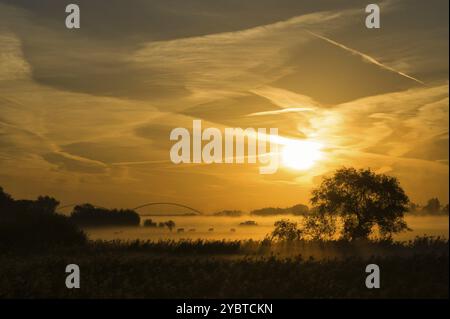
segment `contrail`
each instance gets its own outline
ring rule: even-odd
[[[111,165],[116,166],[124,166],[133,165],[152,164],[158,164],[171,163],[171,161],[169,160],[150,160],[146,161],[139,161],[121,162],[117,162],[111,163]]]
[[[270,111],[265,111],[261,112],[251,113],[245,116],[253,116],[270,115],[274,115],[286,113],[291,113],[306,112],[313,111],[316,109],[309,107],[299,107],[295,108],[287,108],[278,110]]]
[[[394,72],[402,76],[412,80],[423,85],[425,85],[426,84],[422,81],[418,79],[404,73],[400,71],[394,69],[384,64],[383,64],[372,57],[368,55],[339,43],[321,35],[315,33],[307,30],[307,32],[316,37],[328,42],[345,50],[353,54],[357,55],[361,57],[368,62],[376,65],[389,71]]]

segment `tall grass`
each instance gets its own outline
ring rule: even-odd
[[[302,241],[292,242],[252,241],[207,241],[203,240],[187,241],[91,241],[79,246],[65,246],[51,245],[47,249],[0,252],[0,298],[448,298],[449,241],[443,238],[422,237],[408,242],[378,241]],[[365,266],[373,262],[381,267],[381,288],[369,290],[365,286]],[[65,266],[74,263],[81,268],[81,288],[69,290],[65,285]]]

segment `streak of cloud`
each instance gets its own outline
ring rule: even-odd
[[[304,107],[298,107],[296,108],[289,108],[278,110],[271,111],[257,112],[248,114],[247,116],[257,116],[270,115],[274,115],[288,113],[307,112],[314,111],[314,108]]]
[[[403,72],[399,71],[380,62],[374,58],[357,50],[351,48],[324,36],[318,34],[311,31],[306,31],[310,34],[327,42],[345,50],[355,55],[357,55],[363,58],[363,60],[376,65],[382,68],[395,73],[412,80],[423,85],[425,85],[426,84],[422,81]]]

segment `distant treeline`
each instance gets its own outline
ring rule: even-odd
[[[235,217],[239,217],[244,215],[244,212],[243,212],[239,210],[222,210],[224,211],[220,211],[213,214],[214,216],[218,216]]]
[[[108,209],[104,208],[96,207],[90,204],[84,204],[75,206],[71,214],[70,219],[75,223],[81,226],[140,226],[140,215],[133,210],[125,209]]]
[[[447,203],[445,206],[441,204],[440,200],[437,198],[432,198],[428,200],[426,204],[422,206],[418,204],[414,203],[410,203],[409,209],[409,213],[411,214],[420,215],[449,215],[449,206]]]
[[[217,212],[212,215],[216,216],[239,217],[243,216],[247,214],[258,216],[266,216],[287,215],[306,216],[313,211],[306,205],[298,204],[291,207],[284,208],[274,207],[269,207],[258,209],[253,210],[248,213],[246,213],[240,210],[225,210]],[[425,205],[421,205],[414,203],[410,203],[408,213],[416,215],[449,215],[449,204],[442,205],[438,198],[430,198]]]
[[[269,207],[265,208],[257,209],[250,211],[250,215],[261,216],[289,215],[295,215],[300,216],[307,215],[310,211],[309,207],[302,204],[298,204],[291,207],[283,208],[279,208]],[[213,215],[216,216],[239,217],[245,215],[245,213],[239,210],[224,210],[216,213]]]
[[[282,215],[286,215],[290,214],[293,215],[307,215],[309,212],[309,207],[305,205],[301,204],[298,204],[291,207],[283,208],[273,208],[271,207],[259,209],[254,210],[249,213],[252,215],[263,216]]]

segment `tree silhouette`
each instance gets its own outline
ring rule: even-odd
[[[59,203],[60,202],[51,197],[47,196],[39,196],[35,202],[42,212],[46,213],[50,213],[52,214],[56,212],[56,208],[58,207]]]
[[[68,217],[57,214],[55,211],[59,203],[56,199],[46,196],[41,196],[34,200],[15,200],[0,187],[0,250],[20,248],[29,250],[34,249],[43,249],[59,245],[78,245],[86,243],[87,239],[86,235],[77,227],[71,221]]]
[[[0,207],[2,207],[9,204],[14,201],[13,200],[12,198],[8,193],[4,192],[4,191],[2,187],[0,187]]]
[[[428,200],[427,204],[423,207],[423,211],[426,213],[433,214],[440,213],[441,211],[441,204],[438,198],[432,198]]]
[[[169,229],[170,231],[172,231],[175,226],[175,222],[171,220],[167,221],[165,224]]]
[[[408,209],[409,199],[395,177],[375,173],[369,169],[342,168],[336,171],[332,177],[325,178],[317,189],[313,190],[311,201],[315,211],[314,215],[317,226],[323,226],[323,223],[330,222],[329,218],[341,218],[343,223],[342,236],[347,239],[367,238],[374,230],[376,225],[381,236],[386,238],[395,233],[409,229],[403,219],[405,213]]]

